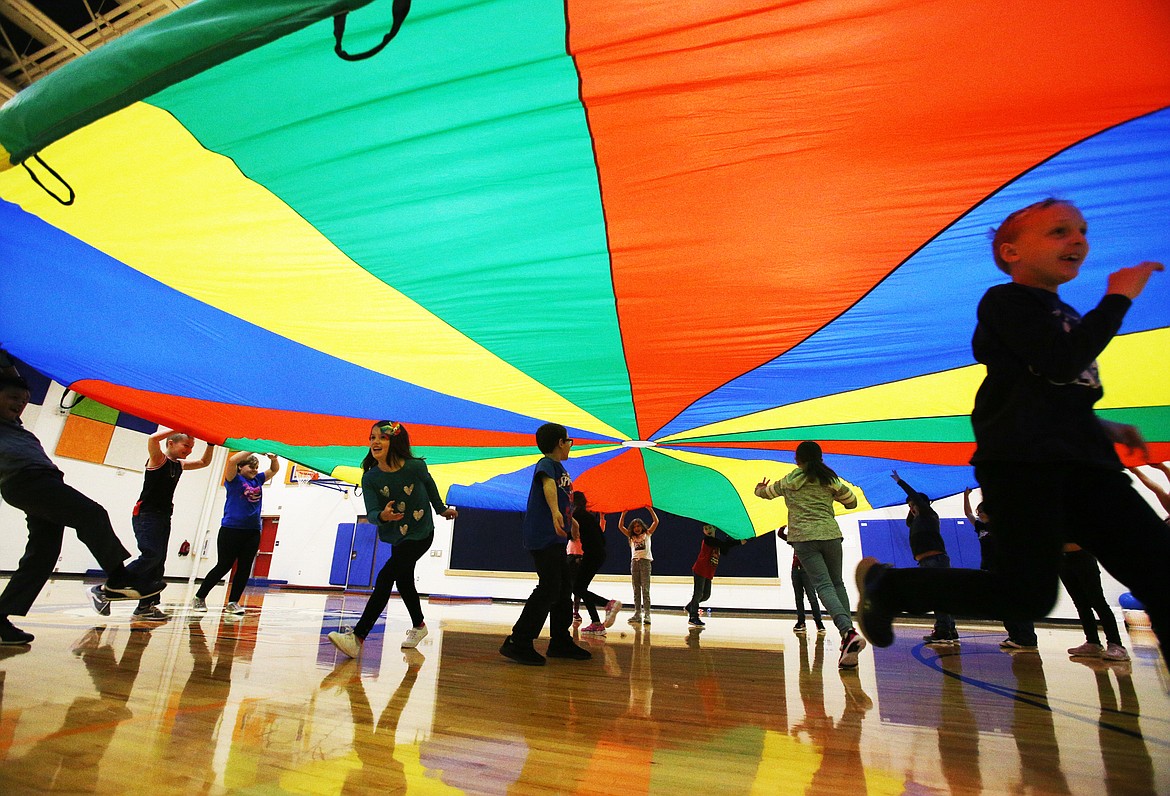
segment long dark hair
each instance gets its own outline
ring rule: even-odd
[[[417,458],[412,453],[409,434],[404,424],[395,421],[381,420],[374,423],[371,428],[379,428],[390,437],[389,449],[387,458],[388,462],[392,455],[405,462],[409,459]],[[361,464],[363,472],[377,466],[377,461],[368,450]]]
[[[797,448],[795,454],[797,463],[802,469],[810,481],[824,485],[828,485],[839,479],[837,474],[823,462],[823,452],[819,444],[813,441],[803,441]]]

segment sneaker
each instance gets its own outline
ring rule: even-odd
[[[582,634],[589,634],[606,635],[606,626],[599,622],[595,622],[579,629]]]
[[[197,596],[192,601],[191,607],[194,611],[201,612],[207,612],[207,606],[204,599]]]
[[[1129,661],[1130,657],[1125,647],[1119,644],[1109,643],[1104,651],[1100,657],[1109,661]]]
[[[826,633],[826,628],[822,625],[818,625],[817,628],[817,633],[818,635],[822,635]]]
[[[157,581],[150,583],[112,585],[109,580],[101,587],[103,597],[108,601],[133,600],[139,600],[159,594],[165,589],[166,585],[164,581]]]
[[[947,634],[940,635],[932,632],[933,633],[923,636],[923,643],[929,645],[951,645],[955,641]]]
[[[841,653],[839,660],[839,668],[848,669],[855,669],[858,665],[858,653],[866,647],[866,640],[855,630],[851,629],[846,634],[842,640]]]
[[[1010,638],[1008,638],[999,643],[1000,648],[1008,652],[1038,652],[1038,647],[1034,644],[1026,644],[1018,642]]]
[[[1066,650],[1068,654],[1073,657],[1102,657],[1105,650],[1100,644],[1085,642],[1078,646]]]
[[[639,615],[635,614],[627,622],[632,625],[641,624],[642,620]]]
[[[103,616],[109,616],[111,611],[110,606],[110,601],[107,597],[101,585],[94,585],[89,591],[92,606],[96,613]]]
[[[344,628],[340,631],[336,631],[328,633],[328,638],[333,645],[344,654],[351,658],[356,658],[360,655],[363,644],[363,640],[356,636],[352,628]]]
[[[225,613],[237,615],[245,615],[246,611],[238,602],[229,602],[224,610]]]
[[[22,645],[29,644],[36,638],[31,634],[26,632],[14,626],[10,621],[6,615],[0,618],[0,645]]]
[[[793,632],[795,633],[802,634],[806,633],[806,626],[804,622],[799,622],[794,625]]]
[[[132,615],[132,620],[159,622],[170,620],[170,615],[161,610],[157,604],[144,608],[136,609]]]
[[[651,623],[651,618],[649,614],[646,614],[643,619],[642,622],[643,625],[650,625]]]
[[[592,658],[592,653],[579,646],[570,639],[556,641],[551,641],[546,653],[547,657],[554,658],[562,658],[578,660],[587,660]]]
[[[608,628],[614,624],[618,613],[622,607],[622,603],[617,600],[610,600],[606,606],[606,615],[604,621],[604,626]]]
[[[893,615],[882,609],[874,598],[873,591],[883,574],[892,567],[881,563],[875,557],[865,557],[859,563],[855,571],[855,580],[859,596],[857,609],[858,627],[862,634],[878,647],[888,647],[894,642],[894,634],[892,628]]]
[[[688,620],[688,625],[691,627],[704,627],[705,623],[696,615],[691,615]]]
[[[499,650],[501,654],[510,659],[524,665],[537,666],[544,665],[546,662],[544,657],[534,649],[531,642],[524,644],[516,643],[510,634],[504,641]]]
[[[420,641],[428,635],[428,630],[425,624],[416,627],[412,627],[407,631],[406,635],[401,644],[401,649],[413,649],[417,647]]]
[[[573,619],[572,621],[574,625],[578,625],[582,622],[582,618],[579,612],[574,611],[573,615]]]

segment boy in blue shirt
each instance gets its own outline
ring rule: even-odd
[[[866,557],[857,566],[860,626],[875,646],[888,647],[893,641],[891,622],[896,613],[940,610],[955,614],[1023,621],[1046,615],[1056,600],[1062,542],[1076,542],[1091,553],[1145,605],[1165,659],[1170,647],[1170,530],[1133,488],[1115,451],[1115,443],[1146,452],[1145,442],[1136,427],[1098,419],[1093,406],[1104,394],[1095,360],[1119,330],[1126,312],[1162,263],[1146,262],[1110,274],[1104,298],[1083,317],[1059,298],[1058,288],[1076,277],[1088,252],[1087,225],[1078,208],[1063,200],[1047,199],[1010,214],[996,232],[992,245],[996,263],[1013,281],[991,287],[980,302],[972,347],[976,359],[988,368],[971,415],[977,448],[972,460],[988,514],[994,518],[998,555],[991,571],[952,569],[895,569]]]
[[[572,481],[562,462],[567,460],[573,443],[564,427],[558,424],[546,423],[535,434],[538,447],[544,456],[535,466],[522,528],[524,546],[533,555],[538,581],[511,633],[499,648],[502,655],[524,665],[544,665],[546,659],[535,650],[533,643],[548,618],[550,623],[550,639],[547,656],[583,660],[591,658],[591,653],[574,644],[570,632],[572,617],[572,582],[568,572],[566,557],[566,540],[575,523],[572,517]]]

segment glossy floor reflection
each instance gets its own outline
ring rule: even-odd
[[[773,793],[972,794],[987,793],[1170,794],[1170,681],[1157,653],[1144,639],[1131,639],[1132,664],[1070,660],[1063,650],[1082,641],[1079,630],[1041,628],[1041,654],[1000,652],[1000,633],[985,625],[961,628],[962,646],[936,651],[916,643],[921,629],[907,626],[892,649],[864,651],[858,672],[837,670],[837,634],[795,636],[790,619],[713,616],[705,630],[688,630],[683,613],[658,612],[652,628],[631,628],[623,615],[607,637],[581,640],[595,653],[592,662],[552,660],[543,668],[522,667],[502,659],[496,648],[520,609],[512,605],[424,605],[431,632],[416,652],[398,649],[407,625],[401,604],[391,601],[389,629],[377,628],[357,662],[337,655],[324,634],[354,620],[365,598],[271,591],[251,594],[245,617],[188,612],[183,585],[167,589],[174,617],[163,625],[132,624],[125,604],[106,619],[91,613],[81,581],[54,581],[21,627],[38,636],[31,648],[0,648],[0,792],[195,793]]]

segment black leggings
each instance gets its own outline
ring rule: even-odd
[[[604,563],[605,559],[604,555],[599,558],[584,557],[578,565],[574,578],[573,590],[575,595],[585,606],[588,611],[593,622],[600,623],[600,617],[596,607],[608,605],[607,599],[590,591],[589,587],[593,579]]]
[[[422,539],[404,539],[394,544],[391,556],[379,572],[372,592],[354,631],[359,638],[365,639],[386,607],[395,584],[404,605],[407,609],[413,626],[423,625],[424,619],[420,600],[414,581],[415,564],[433,544],[433,533]]]
[[[1099,570],[1096,559],[1087,550],[1077,550],[1063,553],[1060,569],[1060,579],[1074,603],[1088,642],[1101,645],[1097,625],[1097,617],[1099,617],[1108,643],[1121,645],[1119,629],[1112,611],[1103,593]]]
[[[197,592],[198,598],[205,599],[211,591],[236,563],[236,572],[230,588],[229,602],[238,603],[246,587],[261,538],[260,531],[221,527],[217,539],[218,560],[214,567],[208,572]]]

